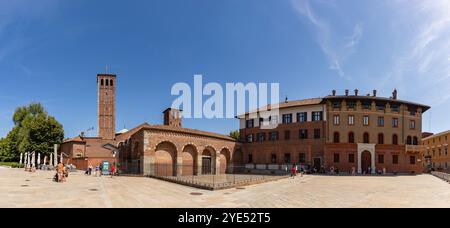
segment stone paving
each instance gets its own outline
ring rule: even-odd
[[[52,183],[53,172],[27,173],[20,169],[0,168],[0,207],[101,207],[186,207],[203,208],[207,207],[246,208],[256,208],[267,207],[271,208],[324,207],[406,207],[450,207],[450,184],[430,175],[386,177],[305,176],[292,179],[286,179],[240,188],[216,191],[201,190],[150,178],[134,177],[98,177],[84,176],[82,172],[72,173],[66,183]]]

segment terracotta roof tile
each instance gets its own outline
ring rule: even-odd
[[[203,131],[194,129],[186,128],[181,128],[163,125],[150,125],[152,126],[147,126],[143,127],[143,129],[154,130],[169,131],[182,133],[200,135],[198,136],[203,136],[232,141],[236,141],[235,139],[229,136],[221,134]]]
[[[152,126],[146,122],[132,129],[125,133],[117,135],[116,137],[116,141],[122,141],[126,139],[137,132],[144,127],[147,127]]]

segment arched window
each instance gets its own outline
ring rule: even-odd
[[[101,79],[101,86],[104,86],[104,79]]]
[[[354,134],[353,132],[350,132],[348,136],[348,142],[351,143],[355,143],[355,139]]]
[[[111,78],[110,82],[110,86],[113,86],[113,80]]]
[[[109,80],[108,79],[104,80],[106,81],[106,86],[109,86]]]
[[[338,132],[335,132],[334,135],[334,143],[339,143],[340,141],[340,136]]]
[[[367,133],[364,133],[363,138],[363,143],[367,143],[366,144],[370,143],[369,137],[369,133],[365,132]]]
[[[378,144],[384,144],[384,136],[381,132],[379,135],[378,133]]]
[[[414,137],[413,140],[413,145],[418,145],[418,137]]]
[[[412,138],[413,137],[409,136],[408,135],[406,144],[408,145],[412,145]]]
[[[398,145],[398,137],[395,133],[392,137],[392,144],[394,145]]]

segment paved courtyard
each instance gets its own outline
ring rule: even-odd
[[[312,176],[298,177],[294,179],[286,179],[240,188],[216,191],[201,190],[149,178],[131,177],[103,177],[99,178],[85,176],[80,172],[71,174],[67,183],[52,183],[53,172],[26,173],[23,170],[0,168],[0,207],[197,207],[227,207],[231,208],[264,207],[276,208],[281,207],[293,208],[300,207],[442,207],[450,207],[450,185],[439,179],[429,175],[389,177],[342,177]]]

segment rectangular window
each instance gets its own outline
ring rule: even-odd
[[[278,138],[278,132],[271,132],[269,133],[270,135],[270,139],[271,141],[275,141],[278,140],[279,136]]]
[[[398,164],[399,162],[398,155],[392,155],[392,163],[394,164]]]
[[[399,124],[398,118],[393,118],[392,121],[392,127],[394,128],[398,128],[398,124]]]
[[[392,105],[391,108],[392,111],[395,112],[399,112],[399,106],[397,105]]]
[[[416,164],[416,160],[415,156],[410,156],[410,163],[411,165],[415,165]]]
[[[379,118],[378,116],[378,125],[379,127],[383,127],[384,125],[384,117],[380,116]]]
[[[314,139],[320,139],[321,137],[321,133],[320,129],[314,129]]]
[[[253,142],[253,134],[250,134],[246,136],[246,142],[249,143]]]
[[[365,126],[369,126],[370,122],[369,124],[369,116],[367,115],[366,114],[363,118],[363,125]]]
[[[448,146],[445,146],[444,149],[444,153],[447,157],[448,153]]]
[[[302,139],[307,139],[308,137],[308,133],[307,129],[303,129],[299,130],[299,138]]]
[[[307,122],[307,112],[300,112],[302,113],[297,113],[297,122],[302,123]]]
[[[380,154],[379,156],[378,154],[378,163],[380,164],[384,164],[384,155]]]
[[[353,126],[355,124],[354,121],[354,115],[349,115],[348,118],[348,125]]]
[[[306,163],[306,154],[304,153],[300,153],[299,156],[299,162],[303,164]]]
[[[272,164],[276,164],[277,163],[277,159],[276,154],[271,154],[271,162]]]
[[[334,124],[335,125],[339,125],[340,123],[340,116],[338,115],[334,115],[333,119],[334,121],[333,120]]]
[[[283,117],[283,124],[288,124],[292,123],[292,114],[284,114]]]
[[[334,163],[339,163],[340,161],[340,154],[336,153],[334,155]]]
[[[414,120],[410,120],[410,126],[409,124],[410,128],[411,129],[415,129],[415,121]]]
[[[363,103],[362,101],[363,109],[370,109],[371,108],[371,104],[370,101],[364,101]]]
[[[438,148],[438,152],[439,158],[442,154],[442,152],[441,148]]]
[[[248,154],[248,163],[253,163],[253,158],[252,154]]]
[[[246,128],[253,128],[254,126],[254,120],[252,119],[250,120],[246,120]]]
[[[285,140],[290,140],[290,133],[291,133],[288,129],[286,132],[285,130],[284,137],[285,135]]]
[[[278,116],[276,115],[274,116],[269,117],[270,126],[271,125],[277,125],[278,123]]]
[[[348,161],[350,163],[355,163],[355,155],[353,154],[349,154]]]
[[[258,142],[264,142],[265,140],[265,136],[266,138],[265,133],[257,133],[257,136]]]
[[[337,109],[341,107],[341,102],[337,101],[333,102],[333,108],[336,108]]]
[[[284,156],[284,161],[286,164],[290,164],[291,162],[291,154],[289,153],[285,153]]]
[[[357,104],[353,101],[348,101],[347,103],[347,107],[350,109],[354,109],[356,105]]]
[[[319,111],[321,112],[312,112],[312,121],[316,122],[318,121],[322,121],[323,119],[323,112]]]

